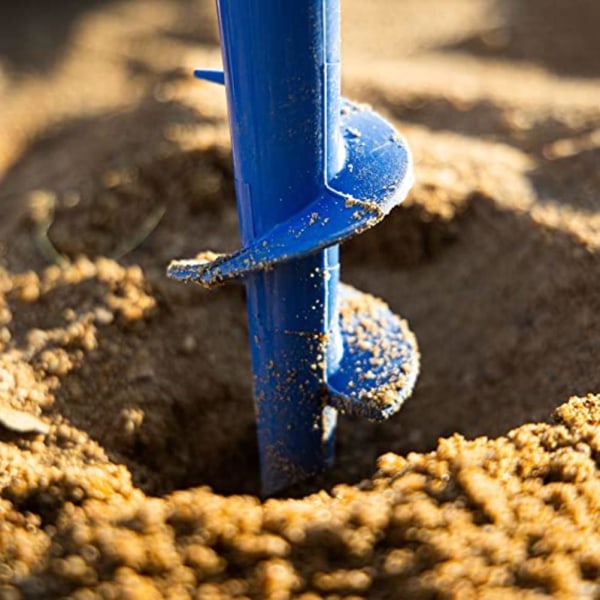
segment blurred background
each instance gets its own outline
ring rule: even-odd
[[[0,97],[2,104],[0,154],[0,173],[6,171],[30,136],[39,135],[44,126],[75,116],[85,116],[117,110],[136,102],[164,79],[186,75],[198,61],[219,64],[218,52],[211,53],[218,43],[213,2],[208,0],[172,0],[168,2],[137,0],[84,1],[62,0],[50,4],[29,0],[4,4],[0,9]],[[539,70],[563,77],[597,77],[600,73],[600,4],[595,0],[372,0],[343,0],[345,71],[355,72],[391,61],[397,65],[386,71],[385,79],[408,80],[407,85],[414,87],[415,70],[421,70],[423,80],[430,79],[432,87],[449,90],[461,84],[460,75],[470,67],[499,69],[508,62],[514,77],[504,81],[507,87]],[[425,68],[437,59],[440,63],[435,71]],[[407,74],[406,61],[411,65]]]
[[[430,126],[487,135],[495,132],[477,130],[477,120],[494,111],[494,98],[513,95],[534,98],[553,93],[547,83],[554,78],[593,78],[600,75],[600,4],[595,0],[373,0],[343,0],[344,63],[347,87],[354,89],[356,79],[369,79],[381,88],[391,85],[402,89],[402,105],[395,110],[397,117],[426,122]],[[173,0],[166,2],[139,0],[84,1],[66,0],[50,3],[25,0],[1,5],[0,12],[0,179],[1,218],[7,218],[7,196],[22,190],[24,185],[43,186],[50,175],[44,171],[28,174],[27,181],[7,176],[34,141],[48,136],[57,123],[82,128],[82,121],[144,105],[154,113],[145,103],[180,100],[170,83],[189,77],[193,65],[220,65],[214,4],[208,0]],[[452,96],[465,103],[479,102],[479,112],[449,121],[440,100]],[[110,151],[114,156],[128,137],[146,136],[147,125],[123,135]],[[84,159],[78,147],[75,155],[63,156],[64,165]],[[86,147],[91,164],[100,160],[96,153]],[[423,106],[434,94],[438,100],[434,106]],[[153,129],[159,128],[160,116],[153,114]]]

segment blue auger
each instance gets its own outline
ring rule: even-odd
[[[420,364],[416,341],[407,327],[382,301],[339,283],[339,243],[377,224],[404,198],[413,181],[410,151],[392,127],[368,107],[352,103],[340,97],[340,0],[217,0],[225,71],[196,71],[198,78],[225,84],[228,100],[237,201],[243,249],[209,260],[174,261],[167,270],[170,278],[211,287],[233,280],[243,281],[246,289],[263,494],[271,494],[320,471],[333,461],[334,436],[338,411],[381,421],[397,411],[414,386]]]

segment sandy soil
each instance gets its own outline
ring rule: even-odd
[[[346,96],[369,102],[395,122],[408,139],[417,162],[417,183],[407,202],[376,229],[349,242],[342,251],[344,280],[379,296],[410,321],[421,345],[423,371],[415,394],[397,416],[382,425],[342,418],[335,469],[284,497],[263,502],[257,497],[258,479],[243,292],[234,286],[209,293],[165,280],[167,261],[207,248],[230,252],[238,241],[223,91],[190,78],[191,67],[220,65],[213,3],[183,0],[48,3],[45,8],[28,0],[12,4],[0,25],[0,567],[0,599],[305,598],[600,598],[600,317],[600,38],[597,34],[600,6],[595,0],[385,0],[344,2],[344,80]]]

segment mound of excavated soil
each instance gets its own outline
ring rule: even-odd
[[[600,596],[600,204],[600,66],[596,61],[598,5],[593,1],[565,2],[486,0],[344,2],[346,95],[373,104],[405,133],[417,162],[417,184],[406,202],[375,229],[349,242],[342,251],[344,280],[383,299],[410,322],[420,342],[423,370],[415,394],[397,416],[384,424],[341,418],[335,468],[278,499],[260,500],[243,290],[228,286],[211,293],[165,280],[168,260],[205,250],[231,251],[239,244],[223,91],[189,78],[191,65],[219,65],[212,4],[131,0],[88,6],[67,2],[29,17],[27,1],[13,6],[11,23],[0,24],[0,490],[0,599],[305,598],[595,598]],[[22,33],[26,23],[34,43]]]

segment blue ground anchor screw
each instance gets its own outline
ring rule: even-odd
[[[229,112],[238,210],[243,248],[238,252],[202,260],[173,261],[167,275],[183,282],[193,281],[209,288],[230,281],[242,281],[246,289],[263,494],[269,495],[320,471],[332,462],[337,411],[381,421],[396,412],[414,387],[419,368],[419,356],[415,338],[404,323],[382,301],[339,283],[339,243],[375,225],[403,200],[413,181],[410,152],[392,126],[366,107],[354,104],[340,97],[340,0],[217,0],[225,71],[196,71],[197,77],[226,85]]]

